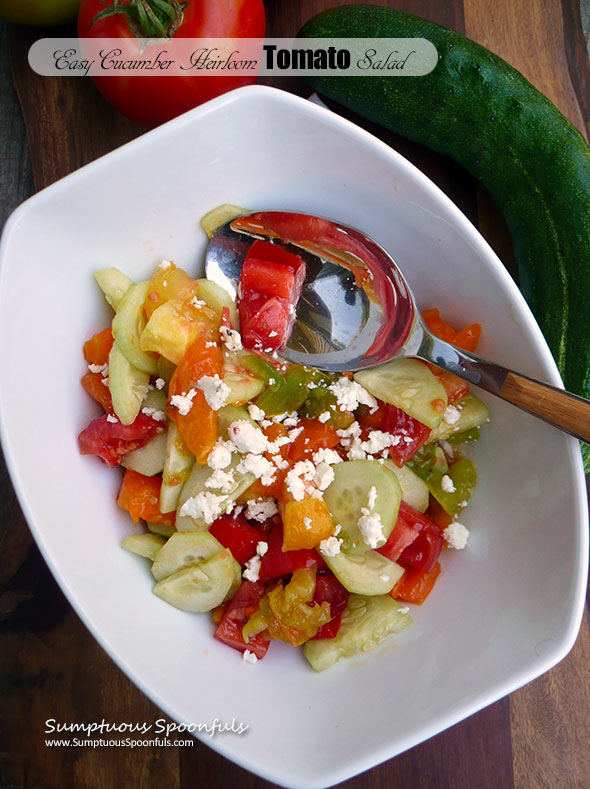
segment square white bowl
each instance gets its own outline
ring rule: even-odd
[[[479,320],[484,328],[480,354],[559,386],[559,374],[536,322],[509,274],[473,226],[437,187],[395,151],[356,126],[311,103],[275,89],[252,86],[231,92],[149,133],[61,180],[24,203],[8,221],[0,249],[0,407],[3,445],[17,494],[39,547],[70,602],[102,646],[137,685],[174,719],[188,723],[241,722],[249,726],[246,734],[203,735],[203,740],[232,760],[270,780],[288,787],[323,787],[339,782],[421,742],[541,674],[563,658],[575,641],[583,608],[588,560],[587,509],[581,457],[574,439],[485,394],[493,417],[474,453],[480,482],[464,521],[472,534],[466,551],[444,553],[441,578],[426,605],[412,608],[415,625],[372,653],[343,661],[326,673],[315,675],[299,652],[275,642],[262,664],[246,666],[238,653],[213,640],[211,618],[179,612],[151,594],[152,581],[146,562],[120,549],[121,539],[133,530],[129,518],[114,503],[121,475],[78,453],[77,434],[98,411],[77,382],[85,370],[80,345],[111,318],[91,274],[97,268],[116,265],[136,281],[150,276],[157,261],[168,257],[194,275],[201,274],[206,241],[198,219],[218,203],[231,202],[255,209],[282,208],[319,214],[362,228],[393,254],[423,307],[437,306],[460,325]]]

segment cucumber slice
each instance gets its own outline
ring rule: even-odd
[[[109,387],[115,413],[121,422],[126,425],[133,423],[139,413],[148,388],[149,380],[149,375],[132,366],[125,355],[121,351],[116,341],[109,354]]]
[[[260,379],[253,376],[244,371],[234,370],[225,367],[223,375],[223,383],[229,387],[230,391],[227,397],[227,403],[239,406],[252,400],[260,394],[265,387],[264,382]]]
[[[122,459],[121,464],[124,468],[133,470],[145,476],[153,476],[162,472],[166,453],[166,448],[167,434],[164,430],[160,433],[158,433],[145,445],[136,450],[127,453]]]
[[[429,439],[429,443],[436,441],[445,440],[454,434],[463,432],[482,425],[489,421],[490,417],[490,413],[487,407],[483,402],[473,395],[468,395],[465,399],[454,405],[459,411],[459,417],[458,421],[451,425],[443,419],[438,427],[432,431]]]
[[[217,415],[218,436],[227,441],[229,433],[229,427],[233,422],[243,420],[248,422],[256,427],[260,427],[250,416],[247,410],[243,407],[231,405],[227,405],[218,410]]]
[[[153,592],[162,599],[172,605],[184,611],[199,613],[207,612],[221,604],[226,598],[235,584],[236,570],[237,564],[230,551],[226,548],[200,564],[182,569],[156,583],[153,588]]]
[[[160,492],[159,506],[162,513],[172,512],[177,508],[183,485],[188,477],[195,460],[194,456],[187,447],[178,430],[175,423],[171,422],[168,430],[163,471],[163,480]]]
[[[142,404],[142,408],[152,408],[158,411],[166,412],[167,396],[162,390],[152,389],[147,392],[147,393]]]
[[[176,527],[165,524],[147,522],[146,525],[148,531],[154,534],[163,536],[163,537],[167,538],[176,532]]]
[[[128,289],[135,283],[119,270],[111,267],[94,272],[94,276],[106,299],[110,306],[116,311],[118,310],[120,303]]]
[[[227,291],[215,282],[208,279],[197,279],[197,298],[206,302],[208,306],[213,308],[220,318],[224,307],[228,308],[229,312],[231,327],[237,329],[239,325],[237,309],[235,302]]]
[[[219,228],[237,217],[250,212],[249,210],[232,204],[225,203],[213,209],[202,217],[200,224],[210,239]]]
[[[138,534],[131,535],[125,538],[122,543],[122,547],[126,550],[153,561],[166,542],[165,537],[150,533]]]
[[[304,646],[304,655],[314,670],[318,672],[331,668],[342,657],[349,657],[359,653],[365,653],[372,650],[392,634],[402,631],[412,624],[412,619],[408,614],[400,612],[401,606],[389,596],[366,597],[352,594],[342,617],[340,629],[336,637],[332,639],[309,640]]]
[[[401,567],[376,551],[370,550],[363,554],[351,555],[340,553],[333,557],[323,556],[329,567],[340,582],[349,592],[370,596],[387,594],[393,588],[405,571]]]
[[[131,286],[122,299],[112,324],[113,335],[122,352],[134,367],[150,375],[157,374],[157,366],[155,357],[142,350],[140,346],[140,338],[146,324],[143,307],[149,288],[149,282],[141,282]]]
[[[234,474],[234,484],[229,492],[223,492],[218,489],[206,487],[205,483],[213,472],[209,467],[195,463],[190,474],[183,487],[178,502],[178,508],[179,512],[186,501],[202,492],[208,491],[222,498],[221,505],[221,512],[224,513],[237,498],[255,482],[255,476],[251,472],[245,473],[237,472],[236,468],[241,460],[241,455],[235,454],[232,458],[231,463],[225,471],[233,470]],[[196,519],[187,515],[178,514],[176,520],[176,528],[180,531],[206,531],[209,526],[203,519]]]
[[[399,408],[428,427],[437,428],[441,422],[443,413],[448,403],[447,393],[440,382],[424,363],[415,359],[396,359],[383,365],[357,372],[354,376],[355,380],[374,396]]]
[[[429,492],[426,483],[414,472],[407,465],[399,469],[392,460],[386,459],[383,464],[395,474],[401,487],[402,499],[407,504],[420,512],[425,512],[429,504]]]
[[[193,565],[198,565],[222,550],[222,546],[215,537],[207,532],[200,533],[196,532],[177,532],[169,538],[161,549],[151,569],[154,578],[158,581],[180,570]]]
[[[323,495],[335,524],[342,527],[337,537],[343,540],[342,549],[345,553],[354,554],[364,553],[369,549],[359,529],[358,522],[363,514],[362,509],[368,507],[370,490],[375,487],[376,497],[373,511],[380,516],[384,538],[377,546],[382,546],[395,525],[402,495],[401,488],[395,474],[387,468],[374,460],[355,460],[333,465],[334,479]]]

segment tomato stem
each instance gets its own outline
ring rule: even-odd
[[[113,0],[112,5],[99,12],[92,20],[89,27],[99,20],[118,14],[126,15],[131,32],[138,38],[148,37],[167,38],[172,36],[183,21],[183,11],[188,3],[175,0],[129,0],[128,4],[122,5],[120,0]]]

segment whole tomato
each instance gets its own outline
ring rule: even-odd
[[[93,77],[96,86],[112,105],[131,120],[152,127],[169,120],[223,93],[256,82],[256,75],[216,76],[204,76],[187,71],[184,76],[136,75],[128,71],[120,71],[117,75]],[[180,5],[183,14],[175,20],[173,38],[265,38],[265,14],[262,0],[189,0]],[[113,0],[82,0],[78,18],[78,34],[80,38],[114,38],[127,39],[131,45],[138,29],[130,14],[119,13],[93,20],[113,4]],[[117,5],[133,8],[139,0],[124,0]],[[148,38],[154,33],[142,32]],[[153,0],[141,0],[145,5]],[[171,2],[173,7],[180,4]]]
[[[0,0],[0,17],[14,23],[33,25],[60,25],[72,22],[76,19],[77,12],[80,4],[80,0]]]

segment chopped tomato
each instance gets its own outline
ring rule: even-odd
[[[456,332],[451,326],[442,320],[438,309],[434,308],[422,312],[422,317],[428,328],[435,336],[450,343],[454,343]]]
[[[260,259],[277,263],[289,268],[300,277],[300,271],[305,265],[300,256],[292,253],[285,249],[282,245],[260,240],[256,240],[249,248],[247,258]]]
[[[108,363],[108,359],[110,351],[114,342],[111,327],[108,327],[98,333],[94,334],[92,338],[85,343],[83,347],[83,351],[84,357],[88,364],[102,365]]]
[[[101,404],[104,409],[107,413],[113,413],[113,408],[111,394],[108,385],[102,382],[108,380],[99,373],[93,373],[89,371],[82,377],[81,381],[82,385],[89,395],[96,401]]]
[[[159,503],[160,491],[162,480],[158,475],[148,477],[129,469],[127,469],[118,496],[117,503],[119,507],[128,511],[135,524],[140,518],[151,523],[158,523],[173,526],[175,522],[175,512],[164,514],[160,512]]]
[[[452,521],[452,516],[448,514],[434,497],[430,495],[429,506],[425,514],[425,516],[438,526],[439,528],[444,530]]]
[[[250,525],[244,517],[240,516],[223,515],[211,524],[209,531],[222,545],[230,550],[235,560],[242,565],[255,555],[257,543],[263,539],[262,532]]]
[[[404,517],[401,513],[398,513],[396,524],[389,536],[385,544],[376,550],[383,555],[391,560],[397,562],[404,550],[416,540],[418,536],[418,532]]]
[[[106,414],[91,422],[78,436],[78,441],[81,454],[95,455],[111,467],[119,465],[123,456],[128,453],[143,446],[151,440],[161,427],[159,423],[147,416],[140,414],[131,425],[123,425],[120,421],[110,422]]]
[[[223,375],[223,356],[218,346],[208,346],[206,337],[200,336],[190,345],[172,377],[169,386],[168,415],[176,424],[184,441],[199,463],[204,464],[217,439],[217,413],[208,404],[202,391],[196,387],[201,377],[206,376]],[[176,407],[171,405],[171,398],[176,395],[187,395],[191,390],[195,392],[190,409],[184,416]]]
[[[349,597],[349,593],[331,573],[324,573],[316,575],[316,585],[313,598],[314,601],[319,604],[327,601],[330,605],[331,620],[327,623],[321,626],[318,632],[313,638],[316,639],[324,639],[333,638],[337,635],[340,628],[342,614],[348,603]]]
[[[264,295],[270,298],[275,296],[284,299],[290,299],[295,283],[295,275],[293,269],[276,262],[261,260],[248,256],[243,265],[240,277],[240,289],[245,293],[249,291]]]
[[[412,568],[407,569],[400,582],[391,590],[390,595],[399,601],[421,605],[431,592],[441,571],[440,564],[436,563],[430,571],[428,571]]]
[[[283,551],[314,548],[323,540],[328,538],[334,531],[334,523],[325,501],[314,498],[307,498],[300,501],[289,501],[284,505],[283,520],[283,541],[282,545]]]
[[[156,309],[166,302],[173,299],[185,302],[189,302],[196,295],[198,284],[183,270],[177,268],[171,261],[167,267],[158,267],[150,281],[147,296],[143,306],[148,320]]]
[[[263,584],[244,580],[228,605],[213,636],[223,643],[239,651],[243,652],[247,649],[254,653],[258,659],[262,659],[268,650],[269,640],[263,633],[250,637],[247,645],[242,635],[242,628],[247,619],[255,613],[261,600],[264,596],[266,591]]]
[[[454,344],[466,351],[474,351],[476,348],[480,338],[482,329],[481,324],[472,324],[466,327],[457,333],[455,339]]]
[[[252,314],[252,318],[246,315],[242,307],[242,299],[240,303],[240,321],[242,340],[245,347],[273,351],[281,347],[286,338],[292,322],[287,309],[280,299],[276,297],[266,300],[262,297],[263,304],[258,311],[253,312],[251,304],[259,303],[257,294],[256,301],[250,301],[246,297],[246,307]]]
[[[258,579],[263,582],[289,574],[300,568],[306,568],[314,566],[325,567],[325,562],[315,550],[304,549],[291,551],[282,551],[283,537],[283,529],[281,524],[277,523],[268,537],[268,549],[262,560]]]
[[[357,419],[358,423],[364,431],[377,430],[385,430],[384,424],[387,411],[386,408],[386,404],[381,401],[378,401],[379,407],[375,410],[368,408],[370,407],[364,405],[360,407]]]
[[[315,419],[300,419],[297,426],[298,428],[302,428],[302,431],[290,446],[288,458],[292,464],[309,457],[318,450],[322,448],[334,448],[339,444],[340,440],[335,429],[326,423],[322,423]]]
[[[404,569],[414,568],[428,572],[432,570],[437,562],[443,546],[444,540],[442,532],[434,523],[425,516],[402,501],[400,505],[400,513],[409,526],[418,532],[418,536],[404,550],[399,558],[399,562]]]
[[[386,404],[383,430],[395,436],[400,436],[400,442],[395,446],[390,447],[389,452],[390,456],[396,465],[401,468],[426,442],[431,432],[429,428],[400,409],[390,404]]]
[[[453,404],[464,398],[468,394],[470,387],[468,382],[446,371],[441,370],[433,365],[428,365],[433,373],[439,380],[443,386],[447,395],[448,403]]]

